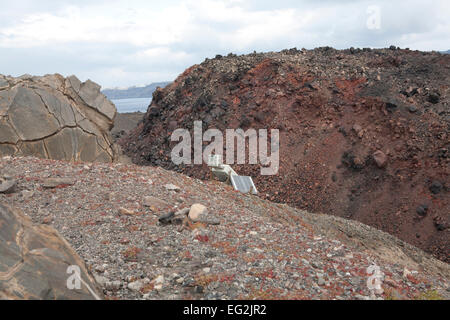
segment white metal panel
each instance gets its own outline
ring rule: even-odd
[[[252,178],[248,176],[244,176],[232,175],[231,177],[231,181],[234,189],[243,193],[247,193],[252,192],[252,194],[257,194],[258,192],[253,182]]]

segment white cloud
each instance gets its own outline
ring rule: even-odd
[[[279,50],[295,46],[308,48],[327,45],[339,48],[365,46],[379,47],[393,44],[414,49],[429,50],[447,50],[450,42],[450,3],[446,0],[419,1],[355,0],[330,1],[294,0],[280,0],[276,2],[265,0],[170,0],[166,2],[112,0],[108,1],[66,0],[57,1],[41,0],[38,5],[32,0],[18,0],[3,4],[0,14],[0,54],[5,58],[0,61],[1,72],[15,74],[27,67],[26,72],[35,74],[59,71],[54,66],[63,66],[64,72],[84,75],[110,86],[124,86],[160,80],[170,80],[189,66],[215,54],[238,53]],[[380,30],[368,30],[366,26],[368,5],[379,5],[382,13]]]
[[[187,22],[188,14],[182,6],[164,9],[158,14],[152,13],[149,7],[139,11],[129,9],[124,11],[122,6],[105,6],[83,7],[69,6],[57,13],[39,13],[27,15],[17,24],[3,29],[0,33],[0,47],[31,47],[55,44],[61,44],[73,42],[127,43],[138,46],[159,45],[166,45],[180,40],[182,28]]]

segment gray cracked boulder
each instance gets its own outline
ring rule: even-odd
[[[0,299],[13,300],[17,299],[62,300],[97,300],[103,298],[101,291],[91,274],[87,270],[83,261],[57,231],[49,226],[33,224],[30,219],[18,211],[12,209],[0,203]]]
[[[66,78],[58,74],[39,77],[25,75],[18,78],[0,75],[0,156],[10,155],[27,156],[33,156],[58,160],[98,162],[112,162],[116,160],[120,152],[117,146],[113,144],[110,132],[114,124],[116,109],[113,103],[106,98],[100,91],[100,86],[89,80],[83,83],[74,76]]]

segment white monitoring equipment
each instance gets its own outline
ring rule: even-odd
[[[255,186],[251,177],[247,176],[239,176],[229,165],[223,164],[222,155],[210,155],[208,161],[208,165],[211,169],[212,173],[221,181],[230,183],[233,185],[234,189],[243,193],[247,193],[252,192],[252,194],[257,194],[258,192]]]

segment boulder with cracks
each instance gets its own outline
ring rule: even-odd
[[[18,78],[0,75],[0,156],[12,155],[25,156],[33,156],[57,160],[111,162],[118,158],[119,150],[114,144],[110,134],[116,114],[116,107],[100,91],[100,86],[89,80],[83,83],[74,76],[65,78],[58,74],[39,77],[25,75]]]

